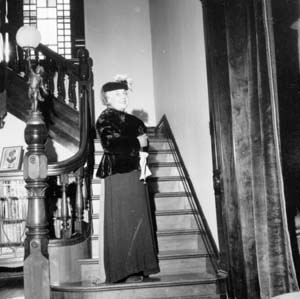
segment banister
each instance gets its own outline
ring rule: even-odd
[[[48,168],[48,176],[54,176],[74,171],[85,164],[86,161],[89,143],[89,136],[91,124],[90,117],[91,119],[90,110],[90,102],[88,98],[90,96],[89,91],[89,85],[82,85],[82,89],[80,92],[80,107],[79,111],[80,119],[80,143],[79,150],[71,157],[62,161],[57,162],[53,163],[49,163]],[[7,176],[2,172],[1,176]],[[6,175],[11,175],[11,172]]]
[[[65,59],[64,57],[52,50],[44,44],[40,43],[36,49],[36,50],[41,52],[44,56],[49,57],[55,61],[63,65],[70,71],[72,71],[73,74],[77,80],[80,80],[79,75],[78,68],[75,66],[73,61]]]
[[[80,143],[79,150],[71,157],[62,161],[54,163],[49,163],[48,168],[48,176],[55,176],[77,170],[77,169],[85,164],[88,153],[89,140],[90,124],[89,102],[87,98],[89,96],[82,96],[81,94],[80,101]],[[87,90],[85,87],[83,93],[87,95]]]
[[[91,123],[92,111],[93,107],[90,107],[93,102],[89,97],[92,97],[91,90],[91,83],[84,78],[82,78],[80,73],[79,64],[75,65],[74,61],[65,59],[65,58],[57,53],[46,46],[40,43],[36,50],[40,52],[47,58],[49,58],[56,62],[58,65],[62,65],[68,73],[72,73],[76,81],[78,81],[81,88],[79,91],[80,105],[79,113],[80,123],[80,144],[79,149],[74,155],[69,158],[62,161],[57,162],[53,163],[49,163],[48,168],[48,176],[55,176],[66,173],[70,172],[75,171],[86,163],[87,155],[88,155],[89,139],[90,130],[92,125]],[[4,29],[7,32],[16,32],[18,28],[7,23]],[[92,77],[87,79],[91,80]]]

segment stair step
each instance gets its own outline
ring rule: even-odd
[[[169,210],[166,214],[163,210],[162,212],[158,212],[156,215],[156,222],[158,230],[166,230],[170,228],[171,227],[174,229],[197,229],[197,224],[194,216],[192,212],[188,211],[188,212],[184,211],[184,213],[179,213],[169,212]]]
[[[185,192],[185,191],[183,192],[157,192],[152,194],[153,197],[156,198],[174,198],[179,197],[177,198],[186,197],[191,197],[191,194],[189,192]],[[92,196],[93,201],[94,200],[97,200],[101,198],[98,196]]]
[[[149,139],[149,149],[152,150],[169,150],[170,148],[170,142],[172,142],[168,139],[163,137],[154,137]]]
[[[221,297],[221,296],[217,294],[213,295],[203,295],[197,294],[199,295],[182,296],[162,297],[157,298],[153,297],[147,297],[146,299],[179,299],[218,299],[222,298],[226,299],[227,297],[224,292],[223,296],[225,296],[226,297]]]
[[[155,196],[154,195],[155,207],[157,211],[173,209],[173,210],[178,209],[176,210],[181,210],[190,209],[190,205],[189,198],[185,192],[184,195],[180,196],[167,196],[163,197]]]
[[[211,273],[211,274],[215,273],[213,266],[211,263],[210,256],[206,252],[206,250],[201,251],[199,250],[194,250],[188,249],[190,250],[180,250],[162,251],[159,255],[159,261],[161,272],[162,274],[183,273]]]
[[[156,223],[158,230],[165,230],[170,228],[171,227],[174,229],[195,229],[197,228],[197,224],[192,210],[166,210],[162,211],[157,211],[155,212],[156,216]],[[98,213],[94,213],[92,216],[93,226],[93,230],[94,234],[98,234],[99,232],[99,225],[98,223],[99,217]]]
[[[185,189],[182,181],[180,177],[178,176],[167,176],[165,177],[149,177],[148,180],[148,184],[150,193],[165,192],[185,192]],[[92,196],[99,195],[100,195],[100,186],[101,180],[97,178],[92,179],[91,193],[92,191]]]
[[[205,250],[205,246],[201,236],[201,232],[197,229],[166,229],[168,230],[158,231],[157,234],[159,250],[165,251],[170,250],[188,250],[188,249],[192,250],[194,249]]]
[[[161,162],[174,162],[174,158],[173,154],[171,150],[158,150],[156,151],[149,151],[149,155],[148,160],[147,158],[148,163]]]
[[[91,186],[91,196],[94,197],[100,196],[101,188],[101,182],[105,182],[103,180],[98,178],[94,178],[92,181]]]
[[[149,152],[148,163],[161,162],[174,162],[174,157],[172,151],[168,149],[164,149],[162,150],[150,150]],[[95,163],[97,166],[100,162],[103,154],[103,151],[95,151]]]
[[[157,163],[159,162],[152,162],[154,163],[149,163],[149,167],[153,176],[155,177],[170,176],[178,176],[180,175],[179,171],[180,163],[174,162],[163,162]]]
[[[152,176],[156,177],[163,176],[163,177],[168,176],[178,176],[180,175],[178,167],[180,167],[180,164],[175,162],[151,162],[153,163],[148,163],[148,165],[151,171],[152,175]],[[94,168],[94,172],[93,177],[96,178],[96,172],[99,166],[99,164],[95,164]]]
[[[205,251],[206,248],[202,239],[201,232],[197,229],[185,229],[187,230],[179,229],[180,230],[172,229],[173,230],[167,229],[169,230],[159,231],[157,232],[158,246],[160,252],[166,251],[185,250],[196,250]],[[94,234],[92,237],[92,255],[95,259],[99,255],[98,242],[98,235]]]
[[[162,197],[158,196],[154,196],[155,206],[156,210],[159,211],[163,211],[171,209],[173,210],[177,209],[178,210],[183,210],[190,209],[190,205],[189,198],[186,193],[182,192],[183,195],[175,196],[168,196]],[[93,213],[98,213],[100,208],[100,196],[95,194],[92,198],[92,209]],[[174,192],[175,194],[179,194],[179,192]]]
[[[102,299],[111,299],[154,298],[177,298],[191,296],[201,296],[203,298],[218,298],[215,294],[219,294],[219,299],[223,292],[223,288],[220,289],[220,284],[224,284],[224,281],[220,281],[215,277],[209,274],[203,273],[187,273],[189,274],[173,275],[155,275],[140,283],[121,283],[113,284],[97,283],[97,281],[84,281],[76,283],[51,286],[52,299],[62,299],[66,298],[79,299],[98,299],[100,295]]]
[[[150,149],[159,150],[170,149],[170,144],[169,146],[170,139],[166,138],[162,136],[148,136],[149,138],[149,147]],[[95,151],[103,151],[103,149],[99,139],[94,139],[94,143]]]
[[[185,190],[184,185],[180,176],[168,176],[164,177],[149,177],[148,180],[149,191],[152,193],[171,192],[185,192]]]
[[[165,274],[202,273],[214,273],[212,265],[210,261],[209,255],[198,250],[182,250],[180,251],[172,251],[162,252],[158,255],[160,268],[160,274],[166,275]],[[81,275],[82,279],[85,279],[94,273],[93,275],[97,276],[99,271],[99,260],[96,258],[92,259],[84,259],[78,260],[81,270]]]

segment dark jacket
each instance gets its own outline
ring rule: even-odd
[[[96,127],[104,152],[103,156],[96,174],[97,177],[104,178],[112,174],[129,172],[136,169],[139,169],[139,157],[140,145],[137,136],[146,133],[146,127],[142,121],[134,116],[111,108],[106,108],[100,115],[96,123]]]

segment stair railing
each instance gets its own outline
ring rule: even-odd
[[[163,116],[156,128],[157,133],[161,132],[168,137],[168,142],[176,164],[179,172],[179,175],[183,184],[196,221],[198,227],[201,232],[201,235],[205,246],[210,258],[212,264],[217,274],[224,274],[220,271],[219,262],[218,264],[219,256],[219,252],[206,219],[203,211],[201,207],[195,190],[191,179],[186,168],[184,163],[174,136],[169,123],[165,114]]]
[[[92,123],[93,114],[91,107],[93,103],[92,94],[91,70],[90,59],[88,55],[88,51],[84,49],[80,49],[78,54],[79,58],[77,64],[72,63],[43,45],[39,45],[36,51],[36,57],[45,56],[44,63],[38,58],[38,62],[44,66],[46,74],[48,74],[47,83],[51,94],[56,94],[58,100],[63,102],[79,112],[79,125],[80,129],[79,148],[77,152],[69,158],[55,163],[49,163],[48,168],[48,176],[53,176],[64,177],[75,176],[75,183],[77,184],[76,193],[76,197],[74,206],[75,212],[71,214],[68,208],[69,204],[67,201],[68,197],[63,194],[61,198],[64,209],[61,210],[62,228],[62,238],[70,238],[72,234],[70,234],[70,228],[68,224],[71,221],[74,225],[74,232],[79,233],[84,233],[82,224],[84,201],[82,189],[82,182],[84,173],[83,168],[87,160],[89,152],[92,151],[91,143]],[[67,188],[68,184],[62,184],[62,189]],[[70,220],[69,217],[75,218]]]
[[[68,106],[79,114],[79,125],[79,143],[78,150],[70,157],[62,161],[48,164],[48,177],[68,177],[77,184],[74,208],[75,210],[71,215],[74,226],[74,231],[78,233],[83,233],[83,219],[84,209],[89,206],[86,202],[88,195],[84,197],[87,191],[82,189],[88,184],[83,184],[85,180],[89,181],[90,171],[84,171],[83,169],[89,161],[88,156],[93,155],[93,134],[94,113],[93,90],[93,78],[91,68],[92,63],[87,50],[83,48],[79,49],[77,59],[68,60],[63,57],[44,45],[40,44],[35,50],[30,53],[32,59],[32,69],[38,65],[42,66],[44,70],[43,78],[45,87],[53,101],[58,101]],[[20,48],[15,45],[11,45],[11,55],[14,59],[7,64],[7,65],[27,81],[27,75],[30,70],[28,64],[25,54]],[[70,236],[65,231],[67,226],[67,222],[70,212],[67,208],[62,210],[60,216],[63,221],[62,230],[64,236]],[[16,29],[6,23],[5,30],[8,32],[16,32]],[[67,196],[61,196],[62,206],[67,207]],[[60,188],[68,188],[69,184],[66,184]],[[63,180],[58,180],[60,184]]]

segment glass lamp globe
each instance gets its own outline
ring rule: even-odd
[[[16,35],[16,40],[18,45],[23,48],[36,48],[39,44],[41,40],[41,35],[37,28],[33,26],[27,25],[23,25],[25,26],[20,27],[17,32]]]

